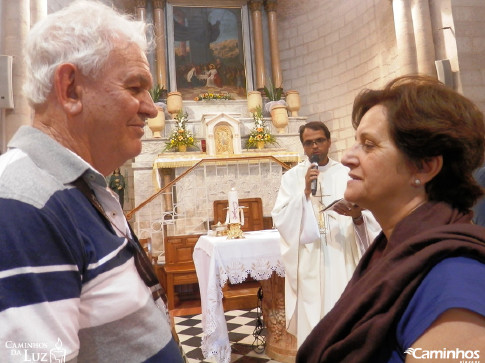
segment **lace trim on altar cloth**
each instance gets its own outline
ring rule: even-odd
[[[215,358],[218,363],[230,363],[231,351],[230,343],[227,340],[227,345],[220,344],[222,343],[216,340],[217,336],[214,336],[219,324],[225,323],[225,321],[218,321],[216,314],[216,308],[218,304],[222,304],[223,294],[221,287],[216,284],[209,284],[207,292],[207,302],[206,313],[203,317],[204,330],[204,334],[202,338],[201,350],[205,359]]]
[[[210,291],[214,289],[209,289],[208,293],[207,308],[205,319],[205,331],[204,338],[211,336],[216,330],[217,326],[216,314],[215,312],[217,304],[220,302],[222,303],[223,293],[220,288],[215,291]]]
[[[227,346],[215,341],[213,334],[217,331],[218,323],[225,323],[225,319],[223,322],[218,322],[215,313],[216,307],[223,299],[222,287],[229,281],[234,284],[243,283],[249,275],[256,280],[264,280],[269,279],[274,272],[281,277],[285,277],[285,271],[282,263],[279,258],[259,258],[250,263],[246,264],[237,259],[232,260],[225,265],[219,268],[219,286],[215,287],[214,284],[210,284],[207,293],[207,302],[206,313],[204,317],[205,333],[202,339],[202,353],[206,359],[215,358],[217,362],[226,363],[230,363],[231,353],[231,347],[229,341]]]
[[[224,363],[229,363],[231,356],[231,348],[230,344],[227,346],[213,346],[210,350],[206,341],[207,337],[205,335],[202,340],[202,352],[205,359],[215,358],[217,362]]]
[[[274,272],[281,277],[285,277],[285,272],[284,267],[279,258],[270,259],[268,258],[259,258],[253,261],[249,264],[246,264],[240,260],[236,259],[229,262],[225,265],[219,267],[220,286],[223,287],[228,281],[233,284],[239,284],[245,281],[250,276],[256,280],[264,280],[269,279]]]

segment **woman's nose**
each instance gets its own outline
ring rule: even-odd
[[[349,167],[357,162],[357,159],[355,154],[356,144],[354,144],[354,145],[345,151],[341,159],[341,163],[346,166]]]

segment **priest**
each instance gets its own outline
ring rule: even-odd
[[[349,176],[347,167],[328,157],[331,141],[330,132],[323,122],[313,121],[301,126],[299,132],[304,151],[308,159],[288,171],[283,175],[279,192],[272,213],[274,224],[281,234],[281,252],[285,268],[285,309],[287,330],[297,337],[297,343],[299,347],[313,328],[320,320],[335,304],[351,276],[361,256],[381,229],[371,214],[342,199]]]

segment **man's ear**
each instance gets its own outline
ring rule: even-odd
[[[443,164],[443,158],[441,154],[437,156],[429,157],[425,159],[420,161],[420,166],[416,172],[416,178],[420,180],[423,185],[430,181],[441,171]]]
[[[54,76],[54,85],[56,92],[57,100],[67,114],[74,116],[82,111],[82,89],[79,83],[80,77],[80,73],[78,69],[75,65],[68,63],[60,65],[56,70]]]

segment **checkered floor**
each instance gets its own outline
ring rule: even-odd
[[[231,363],[279,363],[264,354],[264,348],[258,347],[258,343],[253,336],[257,320],[257,309],[251,310],[235,310],[226,312],[225,316],[227,324],[232,351],[231,356]],[[190,316],[175,317],[176,330],[183,346],[184,351],[190,363],[207,362],[215,363],[215,359],[204,360],[201,349],[202,331],[201,315],[192,315]],[[264,329],[260,335],[264,336]]]

